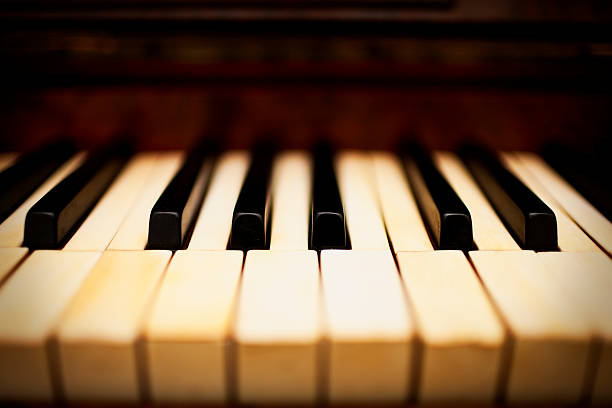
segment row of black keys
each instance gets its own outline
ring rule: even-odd
[[[24,246],[31,248],[60,248],[72,235],[129,159],[132,150],[125,144],[119,143],[93,153],[81,166],[58,184],[29,210],[25,222]],[[557,250],[557,229],[555,215],[532,191],[501,165],[492,154],[474,147],[466,147],[459,154],[508,229],[523,249],[542,250]],[[407,177],[436,247],[440,249],[473,249],[471,216],[464,204],[437,169],[426,152],[415,145],[402,149]],[[151,210],[149,226],[148,249],[182,249],[185,245],[206,189],[196,187],[196,181],[208,184],[208,180],[198,180],[205,159],[215,159],[218,153],[212,144],[201,144],[192,151]],[[269,244],[269,219],[268,208],[270,175],[274,152],[271,148],[259,148],[254,152],[252,161],[234,209],[229,249],[265,249]],[[312,249],[350,248],[350,240],[346,228],[344,213],[333,166],[333,152],[328,148],[320,146],[313,151],[314,162],[310,243]],[[23,156],[17,163],[0,174],[0,187],[4,193],[0,201],[1,222],[41,183],[74,153],[72,147],[63,141]]]

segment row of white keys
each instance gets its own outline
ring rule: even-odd
[[[511,236],[470,174],[459,158],[451,152],[438,152],[434,153],[433,158],[439,170],[459,196],[471,214],[474,241],[479,250],[519,250],[520,248]]]
[[[513,154],[534,176],[556,200],[572,219],[603,248],[610,254],[612,254],[612,223],[598,211],[568,183],[560,176],[542,159],[538,156],[532,153],[521,152]]]
[[[102,251],[106,249],[116,233],[133,203],[141,197],[141,189],[148,176],[155,167],[158,157],[158,153],[141,153],[131,158],[94,207],[87,217],[64,247],[64,250]]]
[[[17,247],[21,246],[23,241],[26,216],[30,208],[58,183],[78,167],[82,163],[85,158],[85,153],[80,153],[74,156],[57,170],[42,184],[5,220],[0,225],[0,248],[13,247]]]
[[[461,251],[399,252],[397,258],[405,287],[413,309],[419,337],[422,343],[421,352],[420,384],[418,390],[418,400],[422,402],[492,402],[497,391],[499,373],[502,368],[502,356],[505,337],[503,327],[469,263]]]
[[[229,373],[227,359],[230,354],[229,340],[236,296],[242,268],[243,256],[241,251],[179,251],[174,256],[152,307],[152,312],[145,325],[144,336],[152,400],[159,403],[182,402],[221,402],[226,400],[229,392],[227,384]]]
[[[344,208],[346,223],[351,243],[351,248],[358,250],[371,250],[376,249],[389,250],[389,245],[384,223],[379,210],[378,199],[376,191],[375,176],[372,159],[368,153],[347,151],[338,153],[335,162],[335,168],[338,180],[338,184]]]
[[[398,157],[390,153],[374,153],[372,157],[377,189],[381,210],[388,233],[395,252],[408,251],[424,251],[433,250],[432,244],[412,193],[404,170]]]
[[[59,347],[59,363],[64,392],[67,399],[73,401],[139,401],[140,395],[136,343],[153,297],[171,255],[171,251],[108,251],[103,254],[63,316],[57,328],[57,336]]]
[[[561,251],[567,251],[571,252],[582,251],[598,251],[599,249],[595,243],[570,219],[557,202],[520,161],[513,155],[509,153],[503,153],[501,156],[502,163],[517,177],[539,197],[545,204],[554,211],[557,223],[558,246]]]
[[[177,152],[169,152],[165,153],[160,153],[158,158],[145,183],[131,208],[125,217],[108,247],[111,250],[142,250],[146,248],[148,237],[148,226],[151,210],[155,203],[179,168],[184,158],[184,154]]]
[[[53,387],[49,363],[47,342],[58,323],[62,314],[73,298],[101,253],[96,252],[36,251],[29,257],[0,289],[0,400],[51,400],[53,396]]]
[[[558,402],[575,403],[581,398],[583,382],[587,374],[587,364],[591,342],[591,331],[584,314],[576,305],[557,282],[548,278],[545,266],[533,251],[472,251],[469,255],[486,289],[508,327],[512,340],[510,344],[511,350],[507,376],[505,383],[505,400],[511,403],[520,402]]]
[[[245,151],[233,151],[222,155],[213,169],[212,179],[199,214],[187,250],[226,250],[230,234],[234,207],[250,163],[250,154]]]
[[[597,339],[601,344],[601,349],[597,355],[598,363],[595,367],[589,367],[594,371],[591,383],[587,383],[585,393],[590,394],[594,402],[602,403],[612,401],[612,296],[612,261],[603,252],[561,253],[539,253],[538,257],[546,265],[545,278],[549,281],[556,281],[562,286],[568,302],[581,311]]]

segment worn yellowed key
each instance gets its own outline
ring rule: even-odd
[[[236,344],[237,384],[236,389],[239,402],[246,403],[278,402],[291,403],[314,403],[317,398],[317,353],[321,330],[319,303],[319,272],[316,251],[262,251],[248,251],[246,257],[234,331]]]
[[[139,397],[138,363],[136,357],[136,341],[140,333],[148,306],[171,255],[170,251],[108,251],[103,254],[60,322],[57,333],[62,381],[67,401],[137,401]]]
[[[270,250],[308,250],[309,225],[311,209],[312,169],[311,157],[307,152],[301,151],[282,152],[275,161],[272,176],[272,212],[270,246]]]
[[[227,400],[229,390],[228,377],[228,358],[230,354],[229,338],[236,294],[242,267],[243,255],[241,251],[177,251],[172,260],[153,305],[152,312],[146,323],[144,336],[151,396],[154,402],[165,403],[175,402],[188,403],[219,403]]]
[[[97,252],[36,251],[19,267],[0,290],[0,400],[37,400],[50,402],[54,394],[53,389],[54,379],[51,374],[57,367],[50,367],[49,340],[61,316],[81,286],[101,254]]]
[[[153,168],[157,159],[158,153],[142,153],[137,155],[129,161],[101,198],[71,239],[64,245],[64,250],[94,250],[101,251],[105,250],[113,238],[132,204],[139,197],[143,184]]]
[[[21,260],[26,256],[28,252],[28,248],[0,248],[0,284],[4,280]]]
[[[373,165],[376,181],[378,196],[387,231],[395,252],[406,251],[422,251],[433,250],[432,244],[412,193],[404,170],[398,157],[390,153],[379,152],[372,154]]]
[[[347,227],[352,249],[389,249],[388,241],[382,216],[379,209],[375,183],[375,176],[371,156],[366,153],[345,151],[338,154],[335,161],[335,166],[340,194],[343,202]]]
[[[573,252],[580,251],[594,251],[599,250],[597,246],[568,216],[558,203],[525,166],[519,161],[517,157],[510,153],[504,153],[501,155],[502,163],[511,171],[543,201],[554,212],[557,222],[558,246],[560,250]]]
[[[199,215],[196,222],[193,233],[188,246],[188,250],[226,250],[231,230],[233,210],[250,163],[250,154],[245,151],[229,151],[220,157],[213,171],[212,178]]]
[[[504,330],[474,271],[461,251],[432,251],[428,252],[408,252],[398,253],[398,261],[403,280],[417,323],[417,331],[422,342],[420,384],[418,392],[418,400],[425,403],[440,402],[493,402],[501,368],[504,339]]]
[[[141,190],[138,194],[131,208],[125,217],[108,247],[111,250],[142,250],[146,248],[149,230],[149,221],[152,209],[155,203],[166,187],[176,172],[183,161],[184,155],[178,152],[169,152],[165,153],[160,153]]]
[[[79,166],[85,158],[85,153],[80,153],[74,156],[51,175],[40,187],[13,212],[5,221],[0,224],[0,247],[18,247],[22,245],[23,241],[26,215],[30,208],[46,194],[50,190]]]
[[[538,256],[548,268],[544,271],[546,279],[559,282],[563,287],[567,296],[567,301],[582,312],[590,325],[601,347],[598,354],[598,358],[588,375],[592,382],[587,382],[584,392],[594,403],[612,403],[612,260],[602,252],[585,252],[577,253],[559,252],[557,253],[539,253]]]
[[[612,223],[596,209],[579,193],[547,164],[543,159],[532,153],[522,152],[514,154],[528,170],[551,194],[574,221],[608,252],[608,254],[612,254]]]
[[[390,252],[377,250],[327,250],[321,252],[321,267],[326,327],[325,336],[328,342],[328,373],[327,384],[329,401],[333,403],[350,402],[404,402],[410,394],[411,374],[411,364],[414,328],[400,278]]]
[[[474,241],[479,250],[521,250],[518,245],[511,236],[466,168],[458,157],[450,152],[438,151],[434,153],[433,158],[439,170],[466,206],[471,214]]]
[[[506,401],[510,403],[529,402],[554,402],[573,403],[579,400],[587,371],[587,358],[589,354],[591,331],[583,313],[572,304],[559,283],[546,278],[545,266],[533,251],[472,251],[469,255],[491,298],[508,326],[512,338],[509,367],[505,389]]]

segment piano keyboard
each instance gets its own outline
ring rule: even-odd
[[[410,145],[398,153],[317,149],[310,151],[216,151],[213,146],[201,146],[188,152],[130,152],[124,145],[98,152],[64,152],[59,156],[0,154],[0,186],[3,190],[0,224],[0,401],[250,403],[559,402],[612,403],[612,224],[539,156],[533,153],[506,152],[496,155],[474,148],[428,153]]]

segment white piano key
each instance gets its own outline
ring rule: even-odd
[[[272,212],[270,246],[270,250],[308,250],[309,227],[311,207],[312,169],[311,157],[307,152],[301,151],[283,152],[276,158],[272,175]]]
[[[583,316],[569,300],[560,284],[546,279],[545,266],[533,251],[471,251],[470,256],[483,283],[509,328],[512,339],[511,359],[505,392],[506,402],[511,403],[534,403],[546,402],[573,403],[579,400],[586,373],[591,335],[591,331]]]
[[[486,198],[459,158],[451,152],[438,151],[433,153],[433,158],[439,170],[464,203],[470,212],[472,221],[474,241],[480,250],[521,250],[503,224]]]
[[[250,154],[245,151],[230,151],[222,155],[218,160],[212,175],[211,183],[209,187],[188,246],[188,250],[226,250],[231,229],[233,210],[250,162]]]
[[[408,182],[405,172],[399,159],[391,153],[378,152],[373,154],[373,163],[379,200],[386,227],[395,252],[406,251],[421,251],[434,250],[429,237]]]
[[[97,203],[84,221],[64,247],[64,250],[88,250],[101,251],[105,250],[117,231],[134,201],[138,199],[145,180],[152,170],[157,159],[157,153],[141,153],[132,158],[121,171]]]
[[[417,331],[423,344],[422,348],[421,375],[418,395],[419,401],[426,403],[457,402],[493,402],[501,366],[504,337],[504,329],[469,263],[461,251],[433,251],[429,252],[408,252],[398,253],[398,261],[404,284],[418,325]]]
[[[569,303],[582,312],[598,339],[602,344],[601,354],[593,372],[588,374],[594,377],[593,388],[585,390],[595,403],[612,403],[612,260],[601,252],[587,252],[575,253],[559,252],[557,253],[539,253],[538,256],[548,268],[544,272],[547,279],[559,281],[564,289]]]
[[[546,205],[552,209],[555,214],[557,223],[558,245],[560,250],[573,252],[580,251],[597,251],[598,247],[568,216],[558,203],[550,194],[518,159],[514,154],[508,153],[502,153],[501,156],[502,163],[511,171],[542,200]]]
[[[16,153],[8,152],[6,153],[0,153],[0,172],[4,170],[10,166],[14,163],[18,156],[18,154]]]
[[[559,175],[543,160],[533,153],[521,152],[514,154],[518,159],[539,182],[547,190],[574,221],[601,246],[610,254],[612,254],[612,223],[596,209],[579,193]]]
[[[247,252],[238,304],[234,333],[237,344],[237,399],[242,403],[315,403],[317,396],[317,344],[321,335],[321,327],[319,305],[319,275],[316,251],[258,251]]]
[[[241,251],[178,251],[174,256],[163,281],[145,328],[145,342],[152,399],[156,402],[174,403],[225,402],[228,393],[227,373],[227,357],[229,353],[229,338],[232,314],[242,267],[243,255]]]
[[[147,244],[149,228],[149,220],[152,208],[157,200],[179,168],[184,158],[184,154],[179,152],[169,152],[165,153],[160,153],[158,158],[149,174],[141,191],[137,196],[135,201],[128,212],[107,249],[114,250],[144,250]]]
[[[79,166],[85,158],[85,153],[79,153],[73,157],[63,165],[55,172],[16,210],[3,222],[0,225],[0,247],[17,247],[21,246],[23,241],[26,215],[30,208],[46,194],[50,190]]]
[[[4,280],[21,260],[26,256],[28,252],[28,248],[0,248],[0,284]]]
[[[96,252],[36,251],[20,266],[0,290],[0,400],[38,400],[51,402],[53,395],[50,361],[48,354],[48,341],[61,315],[75,295],[101,254]]]
[[[93,269],[59,324],[57,334],[62,381],[67,401],[134,402],[139,400],[138,374],[138,363],[136,357],[136,343],[149,304],[171,255],[171,251],[109,251],[104,253]]]
[[[371,156],[365,153],[350,151],[345,151],[338,154],[335,161],[335,166],[338,180],[338,184],[344,208],[347,227],[352,249],[359,250],[376,249],[389,250],[389,245],[383,220],[378,205],[378,198],[376,193],[375,176]]]
[[[328,393],[330,403],[340,403],[405,402],[410,394],[411,368],[414,328],[400,278],[390,251],[325,250],[321,252],[321,271],[326,325],[325,336],[328,342]]]

